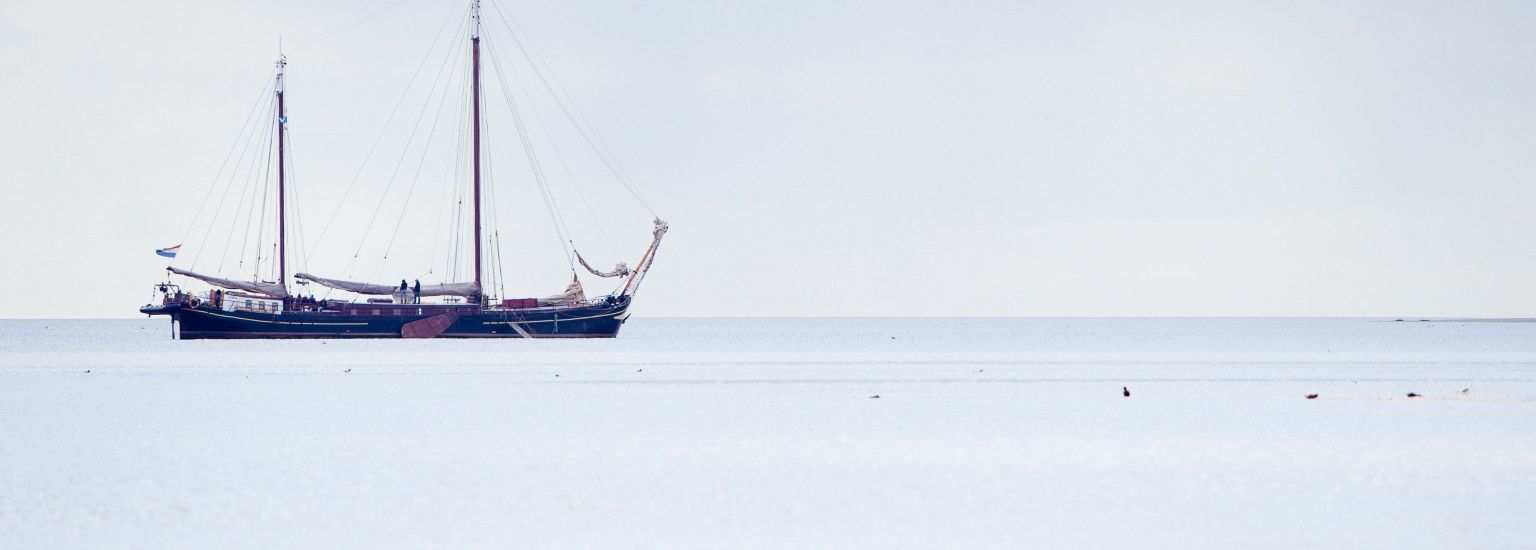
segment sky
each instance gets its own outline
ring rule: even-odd
[[[636,303],[637,315],[742,316],[843,316],[1362,315],[1511,316],[1536,314],[1536,180],[1536,35],[1528,31],[1536,5],[1528,2],[1204,1],[970,2],[836,1],[725,2],[700,0],[529,2],[496,0],[494,9],[512,16],[652,209],[672,225]],[[235,241],[195,222],[201,204],[269,77],[281,38],[289,62],[287,98],[306,271],[381,281],[448,278],[443,213],[456,188],[452,165],[419,161],[405,144],[416,116],[436,125],[445,164],[453,155],[457,104],[413,95],[443,65],[461,1],[146,0],[133,2],[0,2],[0,192],[0,241],[7,253],[0,318],[134,317],[169,263],[152,251],[185,240],[178,267],[217,268]],[[636,203],[551,105],[538,105],[537,81],[516,69],[516,46],[494,25],[485,38],[532,92],[525,114],[570,167],[542,160],[571,241],[595,264],[634,263],[649,241],[651,213]],[[501,87],[487,101],[507,297],[546,295],[561,290],[572,275],[507,114]],[[612,287],[587,276],[589,295]],[[422,172],[417,186],[390,173]],[[226,275],[251,270],[225,258]]]

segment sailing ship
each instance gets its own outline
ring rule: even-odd
[[[471,0],[466,21],[471,75],[468,85],[471,148],[469,161],[473,180],[473,280],[460,282],[380,284],[324,277],[300,272],[289,275],[289,245],[287,145],[288,125],[285,106],[285,55],[276,61],[272,118],[276,143],[275,248],[272,280],[245,280],[168,266],[167,281],[154,285],[158,300],[140,308],[141,313],[170,317],[173,335],[185,339],[295,338],[569,338],[614,337],[629,316],[634,297],[653,262],[668,225],[658,217],[654,218],[650,243],[632,269],[622,262],[606,272],[592,267],[573,247],[568,251],[573,280],[563,293],[543,298],[504,298],[486,281],[488,253],[482,211],[486,198],[482,192],[482,172],[481,1]],[[592,275],[620,280],[613,292],[588,298],[574,270],[577,263]],[[294,290],[290,284],[322,287],[355,295],[349,299],[318,299]],[[214,287],[202,292],[184,291],[171,275],[189,278]],[[174,259],[179,245],[155,251]]]

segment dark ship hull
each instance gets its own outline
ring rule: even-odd
[[[176,303],[143,307],[140,312],[153,315],[169,315],[179,326],[179,338],[187,339],[370,338],[614,338],[628,315],[629,296],[620,296],[589,304],[518,309],[484,308],[473,305],[424,304],[342,304],[334,309],[318,308],[277,313],[239,310],[228,311],[205,304]]]

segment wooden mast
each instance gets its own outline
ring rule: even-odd
[[[485,294],[482,277],[481,222],[481,177],[480,110],[481,106],[480,95],[481,88],[480,75],[480,0],[472,0],[472,55],[473,153],[474,237],[474,268],[475,282],[478,289],[477,301],[481,304],[485,304]]]
[[[285,168],[285,144],[286,116],[284,104],[284,70],[286,63],[286,57],[281,55],[277,63],[278,68],[276,86],[277,120],[278,128],[277,137],[278,159],[278,182],[277,191],[278,195],[279,263],[279,269],[277,283],[286,290],[285,278],[286,274]]]

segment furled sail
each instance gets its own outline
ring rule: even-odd
[[[201,274],[172,267],[166,269],[172,273],[194,278],[222,288],[241,290],[281,299],[286,298],[290,295],[283,286],[276,283],[255,281],[243,281],[227,279]]]
[[[597,270],[585,261],[579,253],[573,250],[578,261],[583,267],[595,276],[607,278],[627,276],[632,272],[625,263],[617,263],[612,270],[606,272]]]
[[[576,305],[586,300],[583,287],[573,273],[573,279],[564,292],[538,300],[541,306],[558,305]]]
[[[366,283],[324,278],[319,277],[306,273],[297,273],[294,278],[310,281],[331,288],[366,295],[393,295],[400,292],[399,286]],[[449,296],[472,297],[479,293],[479,286],[473,282],[458,282],[452,283],[422,284],[420,297],[438,296]]]

